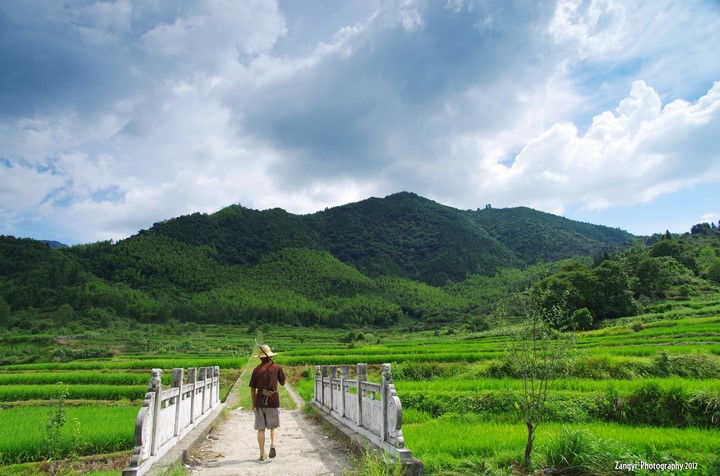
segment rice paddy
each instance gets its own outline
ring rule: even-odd
[[[664,474],[710,475],[720,467],[720,308],[716,297],[673,303],[662,311],[618,320],[598,330],[577,333],[576,352],[568,358],[568,377],[553,381],[544,422],[539,426],[534,451],[535,471],[541,472],[552,463],[552,446],[579,432],[606,449],[606,461],[598,457],[603,451],[586,449],[578,457],[601,462],[592,471],[577,469],[566,474],[627,474],[614,469],[615,462],[631,464],[640,461],[651,463],[684,462],[683,470]],[[296,382],[296,389],[308,400],[312,394],[313,365],[368,363],[377,376],[377,363],[391,362],[394,379],[404,410],[403,431],[407,447],[425,464],[427,474],[511,474],[519,468],[527,434],[518,403],[523,384],[504,360],[507,338],[513,334],[507,329],[497,328],[490,332],[471,333],[450,329],[379,337],[377,333],[345,344],[316,345],[309,339],[301,346],[274,336],[286,349],[278,361],[286,365],[299,365],[307,377]],[[637,469],[633,474],[656,474],[651,470]]]
[[[155,342],[155,350],[133,351],[133,332],[117,328],[103,335],[79,338],[12,335],[3,339],[5,355],[13,350],[7,343],[22,345],[30,343],[46,356],[33,363],[3,365],[0,369],[0,474],[11,470],[9,465],[30,464],[27,469],[13,467],[13,471],[37,471],[31,463],[43,461],[58,455],[63,458],[110,453],[128,460],[134,445],[135,420],[148,386],[151,368],[163,368],[163,385],[170,384],[172,368],[221,366],[221,400],[225,398],[248,359],[249,347],[238,343],[238,328],[229,332],[211,325],[183,337],[195,343],[196,353],[178,353],[172,350],[172,342],[179,338],[166,332],[159,326],[145,326],[143,333],[149,336],[148,341]],[[80,354],[85,348],[98,346],[107,341],[112,342],[115,355],[100,358],[63,361],[49,356],[70,353],[57,351],[69,349]],[[50,432],[51,418],[55,418],[55,433]],[[117,345],[125,341],[125,347]]]
[[[678,302],[648,314],[615,321],[598,330],[577,333],[576,352],[568,360],[568,377],[553,382],[546,420],[538,429],[534,460],[538,472],[551,463],[552,446],[580,429],[604,444],[619,461],[679,461],[697,463],[699,469],[677,474],[708,474],[720,461],[720,307],[716,295],[707,299]],[[512,328],[495,327],[486,333],[450,328],[418,332],[367,328],[362,330],[277,327],[265,327],[260,334],[280,354],[275,360],[285,366],[298,392],[307,400],[312,396],[314,366],[369,363],[371,375],[377,378],[380,363],[391,362],[396,387],[404,408],[404,433],[406,444],[425,464],[427,474],[511,474],[522,459],[526,431],[516,403],[522,384],[505,360],[506,344]],[[168,384],[172,367],[221,366],[221,399],[225,397],[250,356],[256,331],[236,326],[199,326],[179,337],[158,326],[144,326],[139,340],[129,329],[118,329],[77,340],[61,341],[53,336],[7,335],[0,348],[8,356],[39,349],[47,356],[26,364],[15,358],[0,368],[0,465],[44,460],[47,422],[60,388],[65,390],[66,423],[61,431],[65,454],[85,455],[118,452],[129,456],[133,445],[134,423],[152,368],[162,368],[164,384]],[[87,359],[55,358],[63,347],[113,349],[105,356]],[[577,474],[621,474],[608,470]],[[98,419],[111,424],[92,425]]]

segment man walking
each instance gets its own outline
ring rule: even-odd
[[[273,362],[271,358],[277,354],[272,351],[268,345],[257,345],[261,352],[255,356],[261,359],[261,363],[254,369],[249,383],[255,417],[254,429],[258,431],[257,437],[260,453],[260,461],[266,460],[268,456],[265,452],[265,430],[270,428],[270,439],[271,443],[269,457],[273,459],[276,455],[276,442],[279,425],[279,411],[280,401],[278,391],[278,384],[285,385],[285,376],[281,366]]]

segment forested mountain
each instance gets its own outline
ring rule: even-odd
[[[212,248],[221,262],[228,264],[255,264],[263,255],[289,247],[324,250],[370,277],[385,275],[397,276],[436,285],[462,280],[469,274],[493,275],[498,269],[525,266],[540,261],[557,260],[578,255],[592,255],[603,249],[627,246],[633,237],[627,232],[602,226],[581,223],[525,208],[464,211],[445,206],[411,193],[403,192],[383,198],[372,198],[359,202],[332,208],[310,215],[293,215],[279,209],[260,211],[247,209],[238,205],[229,207],[211,215],[194,214],[158,223],[140,235],[162,235],[192,245],[205,245]]]
[[[364,201],[327,210],[308,217],[313,227],[323,239],[324,247],[341,261],[351,264],[362,272],[372,277],[384,275],[398,276],[435,285],[442,285],[448,282],[464,279],[467,274],[494,274],[499,268],[516,267],[522,264],[510,249],[492,237],[465,212],[444,206],[410,193],[400,193],[382,199],[372,198]]]
[[[500,209],[488,207],[473,213],[473,219],[494,238],[502,243],[514,253],[516,257],[526,264],[542,261],[554,261],[572,256],[596,254],[604,249],[627,246],[633,237],[624,230],[574,221],[566,218],[523,207]]]
[[[458,210],[406,192],[382,198],[373,198],[307,215],[294,215],[279,209],[257,211],[234,205],[211,215],[197,214],[166,220],[115,244],[111,241],[55,249],[40,241],[0,236],[0,327],[40,330],[53,326],[83,325],[102,326],[120,317],[144,322],[187,321],[222,323],[276,322],[297,325],[386,325],[405,320],[428,326],[454,321],[479,329],[498,304],[513,309],[512,294],[536,289],[551,306],[556,296],[569,296],[571,310],[580,312],[577,325],[590,325],[623,312],[635,312],[642,303],[674,293],[685,293],[694,280],[708,278],[720,281],[720,237],[715,225],[693,227],[693,234],[677,237],[659,235],[641,240],[621,230],[581,223],[526,208]]]

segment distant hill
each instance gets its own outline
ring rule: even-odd
[[[474,220],[494,238],[505,245],[526,265],[539,261],[554,261],[578,255],[593,255],[605,249],[627,246],[634,236],[620,229],[580,222],[524,207],[502,209],[486,208],[472,213]]]
[[[389,325],[407,318],[426,326],[456,321],[482,327],[478,318],[511,293],[522,290],[560,264],[542,264],[576,256],[591,256],[605,250],[626,246],[634,236],[621,230],[578,222],[526,208],[461,210],[446,206],[405,191],[382,198],[372,198],[306,215],[295,215],[280,209],[257,211],[234,204],[213,214],[194,214],[166,220],[117,243],[110,241],[52,249],[47,242],[0,236],[0,324],[39,331],[66,321],[70,314],[91,326],[101,326],[119,316],[143,322],[188,321],[211,323],[271,322],[293,325]]]
[[[265,255],[290,247],[325,251],[370,277],[385,275],[401,277],[436,285],[462,280],[469,274],[493,275],[498,269],[524,266],[541,261],[556,260],[579,255],[592,255],[604,249],[628,245],[633,235],[617,229],[578,222],[527,208],[497,209],[465,211],[446,206],[406,191],[382,198],[372,198],[307,215],[294,215],[279,209],[257,211],[234,205],[211,215],[193,214],[158,223],[140,235],[162,235],[192,245],[207,245],[217,252],[218,259],[227,264],[255,264]]]

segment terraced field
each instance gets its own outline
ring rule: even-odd
[[[40,470],[37,463],[59,456],[79,460],[88,455],[107,455],[118,460],[120,466],[128,459],[133,449],[135,420],[148,384],[151,368],[163,368],[163,384],[170,384],[171,368],[221,366],[221,399],[225,398],[246,362],[249,349],[238,344],[237,329],[230,333],[224,328],[208,327],[189,337],[195,344],[195,354],[167,351],[178,336],[169,335],[160,328],[148,328],[157,350],[133,351],[132,346],[121,346],[131,340],[132,333],[118,331],[111,340],[104,336],[92,337],[73,342],[66,338],[43,337],[33,340],[34,344],[47,343],[49,356],[71,347],[75,353],[104,344],[118,346],[119,355],[107,358],[75,360],[68,362],[56,362],[49,358],[48,362],[6,365],[0,368],[0,474],[22,474]]]
[[[183,333],[158,326],[144,326],[140,329],[116,329],[78,339],[31,335],[7,336],[0,344],[0,353],[11,357],[0,369],[0,473],[21,474],[48,457],[48,421],[61,403],[66,413],[59,446],[63,456],[104,455],[126,459],[132,449],[134,421],[152,368],[163,368],[165,384],[173,367],[221,366],[223,399],[250,355],[255,335],[274,347],[300,393],[307,399],[312,395],[313,365],[368,362],[376,378],[380,363],[390,362],[403,409],[405,442],[426,465],[427,474],[510,474],[521,460],[526,434],[518,404],[521,383],[505,356],[511,326],[473,334],[452,328],[420,332],[366,328],[360,330],[280,327],[257,329],[234,326],[197,326]],[[614,470],[616,464],[688,462],[688,468],[664,474],[720,474],[720,294],[710,294],[702,298],[675,302],[654,312],[609,323],[604,328],[577,334],[576,350],[568,359],[568,377],[556,380],[547,405],[546,421],[539,427],[534,456],[537,471],[560,467],[558,460],[573,454],[585,464],[563,474],[627,474],[626,470]],[[44,352],[41,362],[22,363],[27,351]],[[81,355],[106,354],[109,348],[112,355],[85,359]],[[632,474],[657,474],[657,471],[639,469]]]
[[[650,464],[683,463],[682,468],[664,474],[720,474],[720,300],[715,294],[691,301],[678,301],[657,312],[611,322],[603,329],[578,333],[574,354],[568,357],[568,377],[555,381],[547,403],[546,421],[539,427],[535,448],[536,469],[553,468],[566,474],[628,474],[621,464],[647,463],[645,470],[639,467],[634,474],[657,474]],[[312,394],[312,366],[318,364],[371,363],[392,362],[395,382],[404,408],[404,434],[406,443],[425,464],[429,474],[510,474],[521,460],[527,435],[518,403],[523,384],[505,358],[505,348],[512,329],[464,335],[449,328],[445,332],[384,336],[370,335],[346,345],[309,342],[299,345],[283,341],[286,350],[277,361],[304,369],[296,374],[307,376],[295,384],[307,399]],[[567,462],[568,454],[582,461]]]

